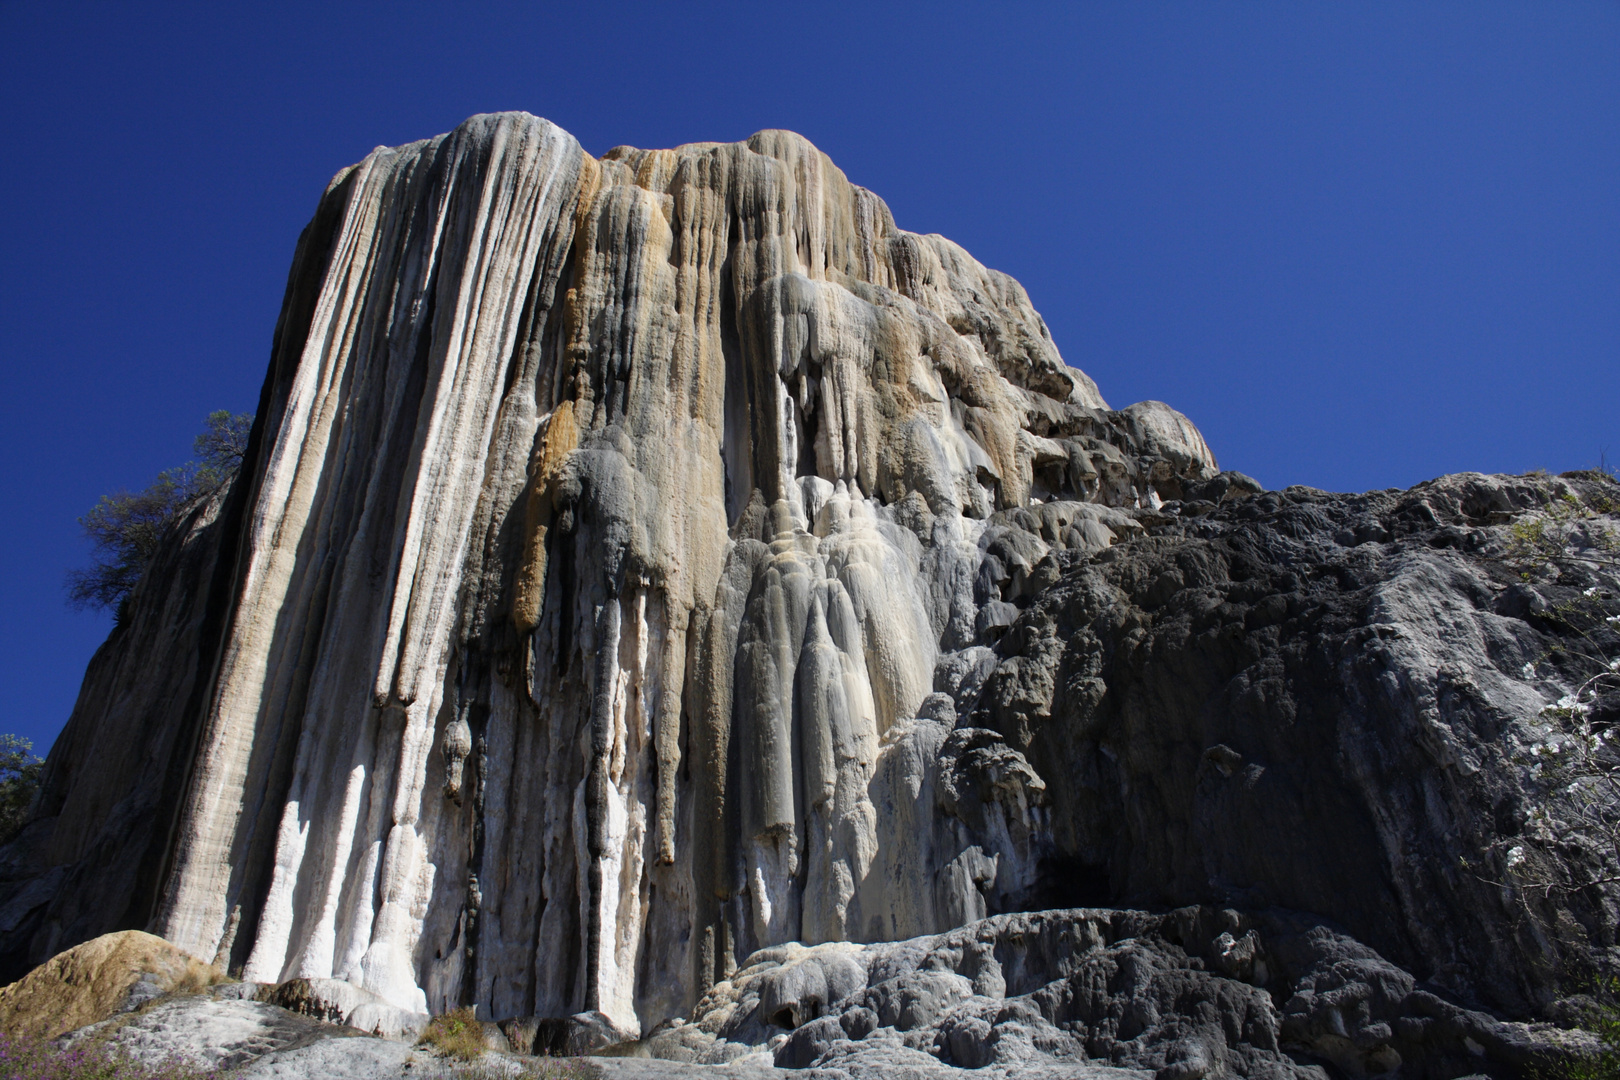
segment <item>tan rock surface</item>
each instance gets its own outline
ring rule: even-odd
[[[0,989],[0,1031],[49,1038],[102,1020],[168,993],[195,993],[220,980],[223,974],[161,938],[139,931],[125,931],[104,935],[62,952],[14,983]]]

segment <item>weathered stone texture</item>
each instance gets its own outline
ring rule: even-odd
[[[54,1038],[73,1030],[137,1008],[167,994],[197,992],[224,978],[223,973],[201,962],[162,939],[138,930],[111,933],[67,949],[16,982],[0,990],[0,1030],[11,1036]]]
[[[1132,952],[1118,932],[1082,961],[1186,991],[1232,1022],[1193,1043],[1070,981],[1017,1014],[966,1014],[961,1003],[1036,993],[999,987],[990,959],[882,992],[861,944],[923,939],[999,914],[1082,903],[1234,907],[1334,921],[1433,989],[1523,1016],[1551,1007],[1558,981],[1614,942],[1613,901],[1601,887],[1530,899],[1458,860],[1497,866],[1538,790],[1514,763],[1567,675],[1523,667],[1569,635],[1507,597],[1512,575],[1501,569],[1508,528],[1547,499],[1566,494],[1600,509],[1605,481],[1451,477],[1405,494],[1263,493],[1257,482],[1223,471],[1193,424],[1167,405],[1110,410],[1088,377],[1066,366],[1018,283],[941,239],[899,230],[878,198],[790,133],[592,158],[567,133],[526,114],[480,115],[439,139],[377,150],[329,188],[298,247],[259,412],[241,475],[177,529],[93,663],[31,825],[0,855],[0,958],[18,973],[108,928],[137,926],[323,1009],[376,1013],[377,1029],[470,1003],[526,1038],[588,1015],[604,1031],[643,1033],[740,984],[752,953],[791,966],[794,949],[841,959],[760,988],[759,1040],[793,1029],[794,1064],[860,1041],[853,1033],[927,1031],[894,1051],[934,1061],[1014,1061],[997,1048],[1032,1040],[1026,1065],[1100,1057],[1181,1080],[1294,1069],[1277,1039],[1340,1060],[1260,999],[1283,992],[1240,934],[1215,951],[1248,968],[1231,987],[1208,975],[1205,941]],[[1558,587],[1620,590],[1612,564]],[[805,1002],[846,1004],[838,1036]]]
[[[1610,886],[1579,887],[1613,874],[1613,856],[1560,826],[1579,800],[1532,766],[1532,751],[1570,738],[1545,710],[1620,655],[1620,620],[1601,616],[1620,609],[1620,486],[1605,477],[1495,477],[1460,473],[1404,491],[1344,496],[1299,487],[1148,521],[1147,536],[1068,565],[1057,582],[1036,597],[997,643],[1001,661],[965,714],[974,723],[1001,731],[1027,758],[1051,791],[1054,854],[1068,866],[1069,897],[1158,906],[1214,901],[1248,909],[1276,906],[1327,915],[1386,956],[1455,995],[1523,1015],[1537,1012],[1616,943]],[[1583,507],[1568,566],[1532,573],[1515,552],[1514,523],[1534,522],[1550,504]],[[1599,699],[1587,718],[1600,730],[1620,718],[1620,693]],[[1521,886],[1506,861],[1514,846],[1544,862]],[[1526,595],[1545,598],[1541,616],[1527,609]]]

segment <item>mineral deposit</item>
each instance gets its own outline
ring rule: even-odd
[[[707,1061],[768,1048],[777,1064],[852,1069],[876,1046],[962,1068],[1088,1061],[1186,1080],[1217,1073],[1284,1075],[1299,1053],[1351,1070],[1437,1075],[1479,1051],[1510,1072],[1535,1055],[1462,1007],[1552,1016],[1565,978],[1615,942],[1612,885],[1527,892],[1505,878],[1505,853],[1520,834],[1563,882],[1603,877],[1605,854],[1536,846],[1532,809],[1550,804],[1522,756],[1552,736],[1545,710],[1579,678],[1557,658],[1571,631],[1508,560],[1515,522],[1571,500],[1599,554],[1615,508],[1607,479],[1450,477],[1407,493],[1270,492],[1219,465],[1193,423],[1158,401],[1111,410],[1090,378],[1065,364],[1023,288],[945,239],[897,229],[887,207],[796,134],[766,130],[743,142],[587,155],[569,134],[528,114],[491,114],[432,140],[378,150],[334,178],[298,244],[251,440],[237,480],[178,521],[89,672],[25,833],[0,856],[0,958],[13,975],[103,931],[138,927],[292,1001],[359,1002],[389,1031],[466,1004],[534,1040],[545,1020]],[[1541,588],[1602,599],[1620,588],[1611,558]]]

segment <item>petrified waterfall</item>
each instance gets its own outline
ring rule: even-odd
[[[1620,700],[1620,488],[1604,473],[1448,476],[1403,492],[1271,491],[1219,467],[1193,424],[1157,401],[1115,410],[1059,354],[1022,288],[941,237],[900,232],[884,204],[795,134],[592,157],[544,119],[498,113],[436,139],[378,151],[335,177],[299,241],[253,431],[237,478],[175,522],[89,669],[21,835],[0,849],[0,980],[109,930],[146,929],[296,1005],[379,1033],[414,1034],[431,1014],[474,1004],[515,1050],[578,1050],[633,1038],[654,1055],[714,1064],[757,1053],[854,1076],[951,1066],[1057,1077],[1093,1060],[1176,1080],[1319,1075],[1513,1078],[1554,1067],[1562,1035],[1485,1014],[1569,1022],[1585,1007],[1562,996],[1613,967],[1620,874],[1612,843],[1620,802],[1567,763],[1612,777]]]
[[[83,860],[110,800],[141,808],[142,859],[111,877],[147,899],[154,931],[253,980],[342,977],[416,1012],[475,1002],[499,1017],[600,1010],[629,1029],[678,1013],[754,948],[782,942],[898,940],[1018,907],[1036,883],[1045,835],[1043,781],[998,735],[953,722],[955,705],[984,678],[1020,591],[1048,548],[1096,550],[1140,526],[1117,508],[1151,504],[1182,480],[1214,476],[1215,462],[1190,422],[1155,402],[1111,413],[1090,379],[1065,365],[1022,288],[941,237],[910,234],[800,136],[765,131],[744,142],[588,156],[570,135],[528,114],[480,115],[444,137],[375,152],[334,179],[299,244],[247,463],[231,494],[187,519],[183,570],[154,566],[116,663],[117,703],[84,701],[64,742],[102,745],[53,764],[58,816],[53,861]],[[146,711],[165,725],[145,771],[103,760],[114,719]]]

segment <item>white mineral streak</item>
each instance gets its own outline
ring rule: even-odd
[[[476,117],[445,137],[375,153],[334,180],[316,220],[336,222],[311,287],[318,296],[297,363],[272,376],[233,615],[172,860],[158,932],[199,955],[213,956],[239,907],[231,955],[246,979],[343,978],[402,1008],[437,1012],[470,1002],[492,1018],[601,1010],[622,1027],[643,1028],[684,1010],[743,956],[774,943],[881,940],[942,931],[1018,899],[1040,855],[1042,783],[1005,744],[957,719],[1022,588],[1050,549],[1099,549],[1136,523],[1111,507],[1152,505],[1178,478],[1212,475],[1215,461],[1186,418],[1152,402],[1114,415],[1085,376],[1065,366],[1021,287],[942,238],[899,232],[886,207],[797,135],[765,131],[745,142],[587,156],[567,133],[524,113]]]

